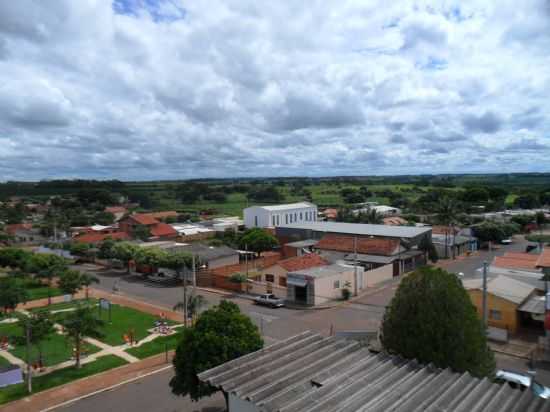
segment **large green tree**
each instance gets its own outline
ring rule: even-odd
[[[263,348],[263,341],[257,328],[252,322],[249,317],[241,313],[237,305],[227,301],[221,301],[219,305],[205,311],[201,314],[193,327],[185,328],[182,332],[182,338],[177,348],[173,363],[176,375],[170,380],[170,386],[174,394],[184,396],[189,395],[195,402],[202,397],[211,395],[216,389],[206,384],[201,383],[198,379],[197,374],[231,360]]]
[[[278,244],[277,238],[261,228],[253,228],[246,231],[242,236],[239,241],[239,245],[242,249],[246,248],[250,251],[256,252],[258,256],[262,253],[261,252],[270,250],[277,246]]]
[[[0,307],[4,308],[4,312],[7,314],[9,310],[14,310],[18,304],[27,302],[29,296],[27,290],[19,283],[13,278],[4,278],[0,280]]]
[[[61,273],[59,277],[58,284],[59,289],[65,294],[72,295],[76,294],[83,286],[83,279],[81,273],[78,271],[69,269]]]
[[[495,365],[493,354],[487,344],[484,327],[466,291],[456,276],[441,269],[422,267],[403,279],[392,301],[385,314],[382,326],[382,343],[386,350],[423,363],[432,363],[441,368],[449,367],[458,372],[468,371],[474,375],[479,377],[492,375]]]
[[[21,336],[18,336],[19,344],[23,345],[26,344],[26,336],[27,328],[30,328],[29,338],[30,344],[35,346],[39,355],[39,362],[43,363],[43,351],[42,346],[44,342],[50,338],[55,332],[54,322],[51,320],[47,311],[40,311],[31,313],[29,317],[21,317],[18,324],[22,331]]]
[[[35,253],[28,261],[27,270],[35,273],[38,278],[47,280],[48,290],[48,305],[51,305],[52,285],[53,279],[63,273],[67,268],[67,262],[65,258],[52,254],[45,254]]]
[[[114,244],[111,251],[113,257],[123,262],[126,268],[128,273],[130,273],[130,262],[134,259],[138,252],[140,248],[136,245],[129,242],[119,242]]]

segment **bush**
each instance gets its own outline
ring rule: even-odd
[[[342,299],[346,301],[350,299],[351,295],[351,291],[347,288],[343,288],[341,292],[342,292]]]

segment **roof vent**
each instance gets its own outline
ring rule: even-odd
[[[320,388],[324,385],[322,383],[313,379],[311,380],[311,384],[313,387]]]

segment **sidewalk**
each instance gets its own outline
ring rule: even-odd
[[[135,363],[129,364],[95,375],[74,381],[64,385],[50,389],[16,401],[0,406],[1,412],[26,412],[43,411],[68,401],[99,391],[106,389],[131,379],[146,375],[146,374],[160,370],[170,365],[165,360],[165,354],[161,354],[140,361]],[[168,358],[170,363],[175,351],[170,351]]]

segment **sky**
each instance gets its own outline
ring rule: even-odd
[[[20,0],[0,2],[0,181],[81,178],[136,180],[202,178],[208,177],[373,175],[550,171],[550,0],[351,1],[165,0]]]

